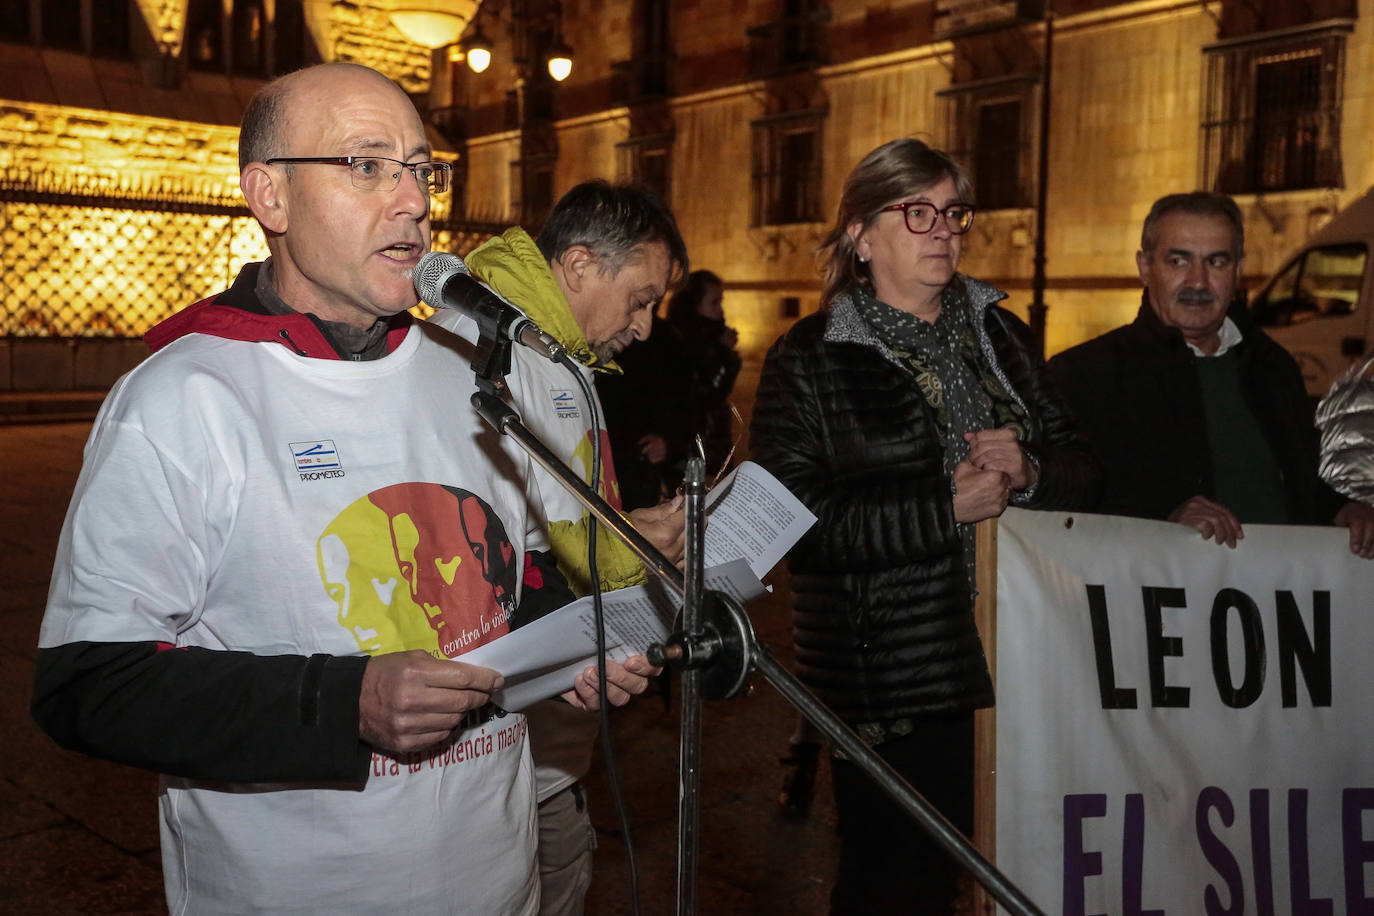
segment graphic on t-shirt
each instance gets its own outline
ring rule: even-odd
[[[341,467],[337,451],[332,440],[322,440],[313,442],[294,442],[289,444],[298,471],[307,471]]]
[[[571,389],[550,389],[550,396],[554,411],[554,415],[561,420],[576,420],[580,418],[581,412],[576,398]]]
[[[617,477],[611,457],[611,447],[608,432],[604,428],[600,431],[601,447],[601,477],[599,494],[618,512],[622,506]],[[590,429],[578,443],[569,459],[569,465],[583,481],[589,481],[593,446],[592,433]]]
[[[440,658],[454,658],[507,632],[515,603],[517,569],[515,551],[498,516],[484,500],[466,490],[432,483],[403,483],[376,490],[345,508],[326,528],[317,542],[317,561],[324,586],[339,608],[338,620],[365,653],[376,654],[420,648]]]

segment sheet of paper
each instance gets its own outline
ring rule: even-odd
[[[498,670],[505,677],[505,686],[493,696],[496,703],[509,711],[518,711],[539,700],[560,694],[571,687],[575,674],[596,661],[597,647],[593,601],[587,596],[461,656],[460,660]],[[677,603],[657,579],[649,584],[607,593],[602,598],[608,658],[621,662],[632,655],[643,654],[650,644],[663,640],[670,632],[677,613]],[[744,603],[764,593],[764,587],[743,559],[738,559],[706,570],[706,588],[727,594]]]
[[[706,567],[710,567],[741,557],[745,558],[756,576],[762,580],[817,519],[798,499],[762,467],[752,462],[744,462],[707,494],[707,521],[704,533],[704,558]]]
[[[745,461],[707,495],[707,515],[704,538],[705,588],[727,594],[744,604],[766,591],[761,580],[817,519],[783,486],[758,464]],[[588,596],[463,655],[460,660],[500,671],[506,684],[493,699],[510,712],[570,689],[577,673],[596,661],[597,647],[593,601]],[[669,635],[679,605],[659,580],[602,595],[607,657],[620,663]]]

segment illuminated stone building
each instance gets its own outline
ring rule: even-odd
[[[1049,353],[1129,320],[1140,300],[1134,260],[1140,224],[1151,201],[1165,192],[1210,186],[1235,193],[1247,218],[1248,278],[1261,279],[1333,212],[1374,182],[1374,83],[1374,0],[1220,0],[918,0],[343,0],[0,0],[0,258],[0,387],[100,387],[143,353],[135,335],[180,306],[223,287],[242,262],[265,254],[260,235],[238,196],[234,133],[243,103],[266,78],[315,60],[355,60],[384,70],[410,91],[430,121],[437,154],[456,159],[456,190],[436,211],[436,247],[464,251],[487,231],[517,221],[534,231],[558,195],[586,177],[636,178],[662,190],[678,215],[695,266],[713,269],[727,280],[726,308],[746,350],[756,356],[796,316],[815,309],[819,286],[814,247],[828,227],[844,176],[863,153],[893,136],[916,135],[956,153],[973,169],[981,208],[965,250],[964,270],[1007,289],[1013,309],[1030,316],[1038,239],[1043,239],[1043,324]],[[463,29],[460,40],[406,36],[396,26],[411,11]],[[550,50],[571,49],[572,73],[557,83],[543,66]],[[492,52],[484,73],[468,67],[478,48]]]
[[[1217,2],[1066,0],[563,0],[561,17],[545,21],[526,13],[535,0],[486,0],[466,33],[491,45],[493,61],[483,74],[441,60],[432,96],[466,157],[469,212],[537,222],[558,194],[589,176],[637,177],[665,191],[685,233],[693,264],[716,271],[727,281],[726,308],[747,349],[757,354],[798,314],[815,309],[819,286],[813,249],[829,226],[844,176],[865,152],[889,138],[913,134],[955,153],[973,169],[981,208],[965,250],[964,270],[1008,290],[1012,307],[1025,316],[1032,299],[1044,139],[1045,346],[1050,353],[1131,319],[1141,299],[1134,258],[1148,205],[1164,193],[1207,186],[1233,192],[1245,213],[1251,282],[1265,276],[1335,210],[1374,183],[1374,0],[1224,0]],[[565,82],[553,84],[537,64],[548,41],[573,48],[575,65]]]
[[[320,60],[350,60],[374,66],[398,81],[424,105],[434,52],[398,30],[395,4],[369,0],[0,0],[0,358],[0,390],[104,388],[148,352],[138,335],[183,306],[225,288],[245,262],[266,257],[266,245],[238,190],[236,129],[245,103],[268,78]],[[436,200],[435,245],[465,249],[491,229],[467,222],[445,197]],[[437,157],[453,157],[441,134],[434,134]],[[476,8],[474,3],[445,3],[454,10]]]

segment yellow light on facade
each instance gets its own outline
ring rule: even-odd
[[[556,81],[561,82],[569,76],[573,67],[572,52],[567,46],[560,43],[556,45],[550,50],[547,61],[548,71],[551,77]]]
[[[466,55],[469,68],[476,73],[482,73],[489,67],[492,55],[491,51],[488,47],[482,46],[473,46],[467,50]]]
[[[468,37],[462,41],[461,46],[466,56],[469,68],[476,73],[482,73],[489,67],[492,57],[492,45],[481,29],[480,25],[475,24]]]
[[[390,11],[390,17],[393,24],[411,42],[433,49],[440,48],[457,42],[465,27],[475,13],[478,4],[469,0],[458,2],[451,0],[399,0]]]

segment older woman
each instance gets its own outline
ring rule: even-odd
[[[752,456],[788,486],[820,519],[790,555],[797,669],[801,679],[960,830],[971,834],[973,817],[973,710],[993,703],[991,680],[973,616],[974,524],[1001,514],[1009,502],[1034,508],[1079,508],[1090,504],[1098,484],[1098,469],[1042,374],[1042,363],[1025,323],[996,304],[1005,294],[956,272],[962,244],[976,214],[967,175],[948,155],[912,138],[889,142],[867,154],[846,180],[836,222],[821,250],[827,257],[821,312],[802,319],[769,349],[751,425]],[[831,913],[948,912],[956,896],[957,868],[849,760],[831,761],[842,848]]]

